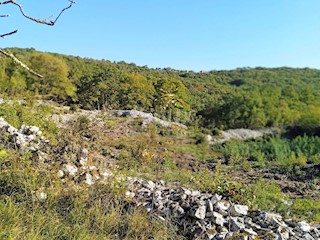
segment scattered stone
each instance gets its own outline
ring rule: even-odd
[[[222,199],[222,197],[217,194],[214,194],[212,198],[211,199],[211,203],[214,205]]]
[[[243,232],[252,236],[258,236],[257,232],[254,231],[250,228],[251,229],[245,228],[244,227]]]
[[[235,217],[230,217],[229,223],[230,225],[230,230],[234,232],[238,231],[242,229],[245,229],[244,219],[243,218]]]
[[[310,233],[315,239],[320,239],[320,229],[319,231],[320,227],[319,229],[315,228],[313,228]]]
[[[240,216],[247,215],[248,211],[248,206],[244,205],[235,204],[233,205],[229,208],[229,212],[231,216]]]
[[[279,226],[277,230],[277,232],[280,236],[282,240],[288,240],[290,237],[290,232],[288,227],[283,226]]]
[[[64,167],[66,172],[71,176],[75,176],[78,171],[78,168],[74,165],[69,164],[65,164]]]
[[[107,113],[114,116],[123,117],[141,118],[145,119],[143,121],[143,125],[147,125],[151,123],[156,123],[161,125],[165,127],[170,127],[174,126],[179,127],[185,129],[187,129],[188,128],[184,125],[180,123],[173,122],[169,122],[155,117],[151,114],[153,113],[147,113],[135,110],[109,110]]]
[[[315,240],[309,233],[305,233],[303,236],[303,239],[308,240]],[[317,240],[319,240],[318,238]]]
[[[180,187],[176,189],[167,187],[164,181],[157,182],[149,181],[145,181],[141,179],[120,176],[116,176],[114,181],[126,181],[128,185],[128,190],[125,194],[130,200],[130,204],[145,207],[148,212],[162,221],[169,221],[177,226],[180,232],[188,239],[204,239],[204,238],[225,240],[230,239],[244,239],[249,240],[253,239],[300,240],[304,239],[311,240],[320,240],[320,225],[315,225],[311,226],[305,221],[298,222],[290,219],[283,220],[281,215],[264,211],[250,211],[246,205],[234,204],[222,199],[222,196],[215,194],[202,193],[198,191]],[[88,159],[89,153],[88,149],[75,150],[68,146],[64,148],[56,150],[41,134],[39,128],[32,126],[22,126],[19,130],[13,127],[0,117],[0,133],[7,136],[5,138],[0,135],[0,142],[7,147],[23,151],[31,151],[36,157],[36,162],[40,162],[43,164],[53,164],[55,170],[58,165],[63,166],[59,168],[56,174],[63,182],[72,181],[76,184],[83,182],[91,186],[97,181],[104,181],[113,174],[109,171],[93,165],[88,165]],[[37,201],[44,202],[47,198],[44,189],[32,192],[32,198]],[[52,153],[56,154],[56,160],[51,159]],[[51,152],[42,149],[52,149]],[[70,156],[66,159],[64,156]],[[71,176],[67,179],[65,176]]]
[[[58,170],[57,176],[60,178],[63,178],[65,174],[64,173],[62,170]]]
[[[37,199],[41,202],[45,202],[45,201],[47,198],[47,194],[43,192],[37,192],[36,195]]]
[[[93,185],[94,184],[92,175],[88,173],[86,173],[85,183],[89,185]]]
[[[88,149],[84,148],[84,150],[83,148],[79,155],[79,161],[80,165],[85,166],[87,165],[88,159]]]
[[[195,213],[195,217],[199,219],[205,219],[206,215],[206,207],[204,206],[200,206],[196,211]]]
[[[311,228],[309,224],[307,222],[303,221],[300,221],[302,222],[298,222],[297,227],[304,232],[310,232]]]
[[[228,214],[228,210],[230,206],[230,203],[226,201],[220,200],[222,201],[217,202],[214,207],[216,211],[223,215],[223,216],[227,216]]]
[[[211,221],[215,224],[219,226],[223,226],[226,221],[226,220],[220,213],[214,212],[210,212],[212,213],[208,213],[208,217],[210,217]]]

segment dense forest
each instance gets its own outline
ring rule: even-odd
[[[320,70],[306,68],[302,69],[286,68],[244,68],[227,71],[219,71],[199,72],[174,70],[170,68],[158,69],[153,69],[146,66],[137,66],[132,63],[114,62],[69,56],[59,54],[38,52],[34,49],[24,49],[12,48],[7,50],[15,55],[33,69],[44,75],[44,78],[39,78],[16,66],[11,60],[2,58],[1,62],[3,71],[0,72],[0,88],[2,93],[20,98],[28,95],[33,98],[50,99],[76,107],[87,109],[134,109],[153,113],[155,116],[189,125],[194,125],[204,127],[210,130],[218,129],[239,128],[290,127],[298,132],[302,131],[311,135],[319,134],[320,118]]]

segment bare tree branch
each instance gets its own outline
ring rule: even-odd
[[[7,4],[11,4],[16,5],[19,9],[22,15],[26,18],[33,21],[38,23],[47,25],[51,26],[55,25],[55,24],[62,14],[63,12],[72,7],[73,4],[75,4],[75,1],[71,0],[67,0],[71,3],[69,5],[61,10],[59,14],[55,19],[56,20],[51,21],[45,20],[47,19],[42,20],[40,19],[34,18],[30,16],[25,13],[22,5],[18,3],[14,0],[12,0],[8,1],[0,2],[0,5]]]
[[[2,34],[0,36],[2,38],[6,36],[14,34],[18,32],[18,30],[14,30],[14,31],[8,33]]]
[[[9,1],[4,1],[0,2],[0,5],[12,4],[18,7],[22,15],[26,18],[37,23],[52,26],[54,26],[63,13],[63,12],[72,7],[72,5],[76,3],[75,2],[74,0],[68,0],[70,4],[66,7],[62,9],[58,15],[53,21],[49,21],[46,19],[41,20],[30,16],[25,13],[22,5],[16,2],[16,0],[7,0]],[[7,57],[11,58],[14,62],[22,67],[31,73],[41,78],[43,77],[42,75],[34,71],[18,59],[12,54],[11,54],[0,48],[0,53]],[[0,34],[1,39],[2,38],[6,36],[14,34],[18,32],[18,30],[14,30],[14,31],[8,33]],[[6,14],[8,15],[0,15],[0,17],[9,17],[10,15]]]
[[[40,74],[31,69],[26,65],[18,59],[12,54],[8,53],[5,51],[1,49],[0,48],[0,53],[6,56],[7,57],[11,58],[14,62],[22,67],[31,73],[41,78],[42,78],[44,77]]]

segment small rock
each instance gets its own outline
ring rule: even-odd
[[[41,202],[45,202],[45,201],[47,198],[47,194],[43,192],[37,192],[36,195],[37,199]]]
[[[219,226],[223,226],[226,221],[223,216],[224,215],[219,214],[221,213],[215,212],[210,212],[205,215],[208,217],[210,217],[211,221],[215,224]]]
[[[217,194],[215,194],[211,199],[211,203],[214,205],[223,198]]]
[[[206,213],[206,207],[204,206],[200,206],[196,211],[194,215],[196,218],[201,219],[205,219]]]
[[[257,232],[254,231],[250,228],[251,229],[245,228],[241,231],[252,236],[258,236]]]
[[[57,176],[60,178],[63,178],[65,174],[64,173],[62,170],[58,170]]]
[[[306,233],[303,235],[303,239],[306,240],[316,240],[308,233]],[[318,238],[317,240],[319,240]]]
[[[207,211],[209,212],[213,212],[214,209],[213,206],[212,202],[209,200],[207,202]]]
[[[134,192],[127,191],[126,193],[126,197],[133,198],[134,198],[135,194]]]
[[[311,229],[310,225],[306,222],[304,221],[299,222],[297,223],[297,227],[304,232],[309,232]]]
[[[235,217],[230,217],[229,222],[230,226],[230,230],[234,232],[237,231],[242,230],[240,229],[245,229],[244,219],[243,218]]]
[[[180,217],[184,215],[185,213],[184,209],[178,205],[179,206],[176,206],[173,210],[174,216],[176,217]]]
[[[240,216],[247,215],[248,211],[248,206],[244,205],[235,204],[233,205],[229,208],[229,212],[231,215],[232,216]]]
[[[216,203],[214,207],[216,211],[225,216],[229,215],[228,214],[228,212],[227,212],[230,206],[230,203],[226,201],[220,201]]]
[[[97,169],[97,167],[93,165],[91,165],[90,167],[89,165],[89,170],[92,171]]]
[[[84,148],[83,148],[80,154],[79,153],[80,157],[79,155],[79,161],[80,165],[85,166],[87,165],[88,160],[88,156],[89,152],[88,149]]]
[[[67,171],[70,176],[76,176],[74,175],[78,172],[78,168],[75,166],[70,164],[66,164],[64,166],[66,171],[66,173]]]
[[[155,183],[151,181],[148,181],[146,185],[146,188],[151,189],[149,190],[154,191],[155,187],[156,187]]]
[[[107,171],[103,171],[100,175],[106,178],[111,177],[113,174],[111,172]]]
[[[277,226],[286,226],[286,225],[282,220],[282,216],[278,214],[265,212],[266,211],[262,211],[261,213],[260,211],[259,217],[262,221],[261,224],[265,226],[261,226],[263,227],[267,227],[268,225]]]
[[[94,184],[92,175],[88,173],[86,173],[85,178],[86,176],[85,181],[85,183],[89,185],[93,185]]]
[[[288,228],[283,226],[279,226],[277,230],[277,233],[280,235],[281,239],[282,240],[288,240],[290,237],[290,232]]]
[[[195,197],[199,197],[201,195],[200,191],[192,191],[191,194],[191,196]]]
[[[320,239],[320,230],[316,229],[318,228],[313,228],[311,231],[311,235],[316,239]]]

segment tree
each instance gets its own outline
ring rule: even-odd
[[[45,53],[40,54],[35,54],[31,57],[30,62],[33,69],[42,74],[43,72],[43,77],[34,79],[32,86],[33,90],[46,97],[57,100],[64,100],[68,97],[74,97],[76,88],[75,87],[68,78],[68,67],[65,62],[61,59],[49,54]]]
[[[151,109],[152,105],[152,101],[155,94],[155,90],[152,82],[142,75],[138,73],[130,73],[125,76],[121,81],[120,86],[120,98],[121,106],[126,109],[149,110]]]
[[[60,17],[63,13],[63,12],[72,7],[72,6],[75,2],[72,0],[66,0],[70,3],[69,4],[68,6],[62,9],[55,19],[51,20],[43,19],[39,19],[32,17],[25,13],[23,7],[20,3],[15,0],[7,0],[9,1],[4,1],[0,2],[0,5],[13,5],[17,7],[22,15],[26,18],[34,22],[50,26],[54,26]],[[31,69],[21,61],[12,54],[0,48],[0,53],[7,57],[11,59],[17,64],[24,68],[33,74],[39,77],[43,77],[42,75],[38,73]],[[19,31],[16,29],[9,32],[4,33],[0,33],[0,37],[2,38],[11,35],[15,34]],[[7,17],[11,16],[8,14],[4,14],[6,15],[0,15],[0,18]]]
[[[168,120],[170,121],[173,119],[177,121],[181,121],[181,112],[185,112],[185,113],[190,111],[190,93],[186,87],[181,80],[173,78],[166,78],[166,77],[158,80],[155,85],[156,93],[156,97],[154,103],[154,107],[156,111],[162,115],[165,114]],[[186,117],[182,116],[184,118]]]

